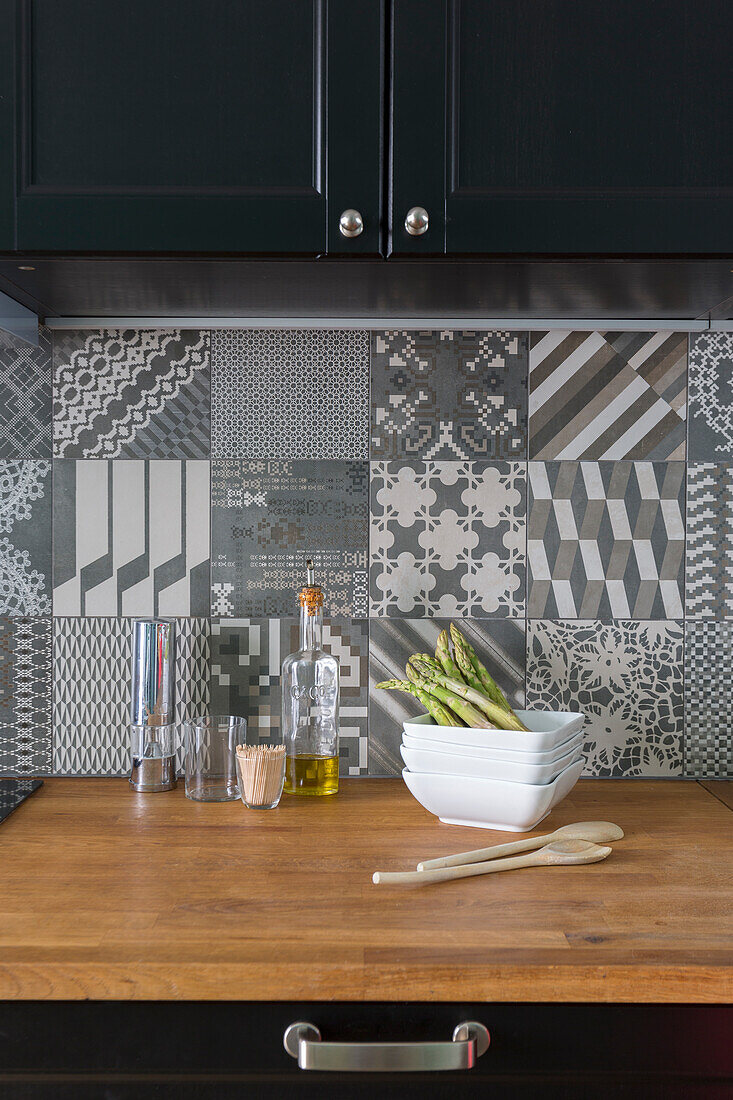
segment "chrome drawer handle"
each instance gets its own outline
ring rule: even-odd
[[[284,1032],[283,1043],[288,1054],[297,1059],[300,1069],[322,1071],[379,1072],[451,1071],[471,1069],[489,1047],[490,1037],[485,1026],[474,1021],[463,1022],[454,1029],[452,1041],[438,1042],[400,1042],[378,1043],[323,1042],[318,1028],[310,1022],[292,1023]]]

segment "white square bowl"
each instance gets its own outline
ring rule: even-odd
[[[529,732],[519,731],[440,726],[435,723],[430,715],[424,714],[404,722],[404,733],[429,740],[448,741],[456,745],[513,750],[546,752],[554,749],[583,728],[584,714],[575,712],[526,711],[519,709],[517,716],[528,728]]]
[[[582,749],[584,738],[583,730],[581,730],[552,750],[545,752],[512,750],[460,745],[456,745],[446,741],[437,741],[411,735],[403,731],[402,744],[407,748],[424,750],[442,753],[457,757],[462,756],[485,760],[541,765],[551,764],[567,755],[572,751]]]
[[[569,766],[550,783],[542,785],[518,783],[483,778],[414,772],[404,768],[402,775],[407,787],[419,803],[445,823],[502,831],[525,832],[535,828],[547,815],[573,788],[580,776],[583,768],[583,761],[579,760]]]
[[[414,749],[402,744],[400,750],[402,757],[410,772],[420,772],[503,780],[514,783],[541,784],[551,783],[565,768],[582,758],[580,749],[573,749],[553,762],[544,764],[524,763],[477,758],[465,755],[457,755],[426,749]]]

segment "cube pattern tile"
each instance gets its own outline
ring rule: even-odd
[[[54,336],[54,456],[69,458],[208,458],[210,454],[210,336],[207,330],[107,330],[57,331]]]
[[[367,460],[369,456],[369,335],[366,331],[312,330],[219,330],[212,332],[212,452],[215,457],[272,460]]]
[[[54,613],[58,615],[200,615],[209,613],[209,465],[208,461],[59,460],[54,463]]]
[[[690,336],[689,388],[690,392],[689,425],[689,459],[716,462],[733,460],[733,332],[705,332]]]
[[[299,621],[293,617],[214,620],[212,624],[211,704],[213,712],[240,715],[247,718],[249,727],[256,730],[261,743],[266,743],[281,735],[281,692],[280,669],[285,656],[299,648]],[[324,648],[340,661],[340,774],[344,776],[366,774],[368,767],[368,622],[343,619],[325,619],[323,634]]]
[[[418,331],[391,330],[372,333],[372,399],[371,458],[448,459],[526,458],[527,396],[527,340],[524,332]]]
[[[130,769],[129,730],[130,708],[130,678],[133,620],[128,618],[55,618],[53,626],[54,773],[64,775],[127,775]],[[210,632],[208,619],[176,619],[177,639],[175,678],[177,695],[176,722],[180,723],[209,711]],[[179,747],[178,760],[180,770],[181,756]]]
[[[51,724],[51,618],[0,618],[0,776],[49,773],[51,766],[52,739]]]
[[[437,462],[407,462],[397,460],[372,463],[371,490],[371,614],[377,616],[523,616],[525,604],[526,476],[525,463]]]
[[[684,519],[685,463],[611,462],[583,462],[529,462],[528,562],[530,571],[528,613],[531,618],[554,617],[586,618],[594,617],[682,618],[683,609],[685,532]]]
[[[733,778],[733,693],[731,689],[733,661],[733,622],[709,620],[685,622],[685,659],[684,666],[685,700],[684,763],[685,775],[696,778]]]
[[[424,711],[418,701],[400,692],[377,688],[375,684],[388,679],[404,679],[406,662],[413,653],[433,652],[440,631],[450,626],[450,620],[429,618],[372,619],[370,625],[369,676],[369,774],[374,775],[399,775],[404,767],[399,748],[401,741],[404,721]],[[513,706],[522,708],[525,696],[525,624],[522,620],[462,618],[457,624],[491,674],[506,694]]]
[[[685,458],[687,374],[687,335],[667,332],[628,333],[610,332],[571,332],[558,330],[530,335],[530,458],[547,460],[643,458],[665,460]]]
[[[52,547],[51,510],[52,483],[50,462],[45,460],[22,460],[18,461],[0,461],[0,615],[10,616],[45,615],[51,613],[51,551]]]
[[[307,559],[312,558],[318,576],[328,586],[327,614],[358,618],[367,616],[368,464],[359,462],[296,461],[292,462],[248,462],[236,461],[214,461],[212,476],[212,615],[227,617],[287,615],[297,609],[297,594],[304,582]]]
[[[697,462],[688,464],[687,477],[686,615],[689,619],[705,617],[733,618],[733,465]]]
[[[50,459],[52,451],[51,437],[52,421],[52,344],[50,331],[45,326],[39,326],[39,347],[31,347],[7,334],[0,333],[0,459]]]
[[[683,706],[683,623],[667,621],[534,621],[527,623],[527,704],[529,708],[576,711],[585,714],[584,774],[596,776],[680,776],[682,772]]]

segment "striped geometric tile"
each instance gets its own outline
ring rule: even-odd
[[[129,773],[129,727],[132,618],[56,618],[54,624],[54,774],[123,775]],[[177,691],[176,720],[178,724],[209,710],[209,626],[208,619],[176,619],[177,639],[175,682]]]
[[[209,614],[209,462],[199,461],[57,460],[54,464],[54,614],[61,615],[173,615]]]
[[[698,778],[733,778],[733,740],[731,734],[733,716],[733,623],[709,620],[685,622],[685,702],[684,769],[686,776]]]
[[[686,564],[686,616],[693,618],[712,616],[723,618],[733,617],[733,466],[713,463],[689,463],[687,473],[687,541]]]
[[[103,329],[58,332],[54,336],[54,452],[57,458],[208,458],[210,454],[210,335],[208,331]]]
[[[606,459],[643,458],[663,460],[684,459],[687,374],[687,335],[665,331],[640,333],[554,331],[530,334],[529,454],[534,459]]]
[[[682,618],[684,569],[684,463],[613,462],[529,462],[529,488],[528,560],[530,569],[528,612],[530,618]]]
[[[576,711],[585,714],[584,774],[603,777],[640,776],[679,776],[682,772],[683,693],[683,630],[680,622],[626,621],[534,621],[528,622],[527,647],[527,706],[535,709]]]
[[[17,618],[0,620],[0,775],[47,774],[51,767],[52,728],[51,723],[51,618]]]
[[[422,711],[421,703],[399,692],[376,688],[376,684],[387,679],[404,679],[406,661],[414,652],[433,652],[440,631],[449,627],[451,620],[430,618],[414,619],[381,618],[370,620],[369,677],[369,714],[370,718],[369,771],[371,775],[400,775],[404,764],[399,750],[404,721]],[[523,707],[525,693],[525,622],[518,620],[471,619],[461,618],[457,624],[497,682],[515,707]]]
[[[212,621],[211,704],[213,712],[245,716],[251,730],[256,730],[260,741],[265,743],[279,735],[281,728],[281,686],[280,673],[283,657],[299,648],[299,621],[291,617],[270,618],[222,619]],[[345,776],[366,774],[368,762],[367,697],[368,622],[346,619],[326,619],[323,628],[324,648],[340,660],[340,775]]]

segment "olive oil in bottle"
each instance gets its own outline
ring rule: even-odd
[[[286,757],[285,791],[305,795],[324,795],[336,793],[338,789],[339,756],[325,756],[303,754]]]
[[[300,593],[300,648],[285,658],[282,668],[282,710],[283,738],[287,750],[284,793],[306,796],[321,796],[334,794],[338,791],[339,751],[338,745],[339,661],[324,650],[322,641],[323,591],[315,582],[313,562],[307,562],[307,583]]]

